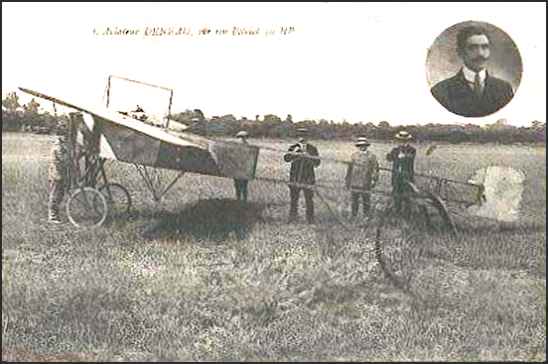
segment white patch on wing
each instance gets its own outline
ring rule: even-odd
[[[93,117],[91,114],[83,112],[83,119],[85,124],[88,129],[88,130],[93,131],[93,129],[95,122]]]
[[[104,135],[101,134],[99,144],[99,155],[104,158],[115,160],[117,160],[117,159],[114,153],[110,144]]]
[[[469,181],[470,182],[484,185],[485,189],[484,193],[486,200],[481,206],[476,205],[469,207],[468,212],[476,216],[490,218],[506,222],[513,222],[518,220],[520,213],[520,204],[524,188],[524,184],[525,176],[523,172],[506,166],[491,166],[478,170],[475,174]]]

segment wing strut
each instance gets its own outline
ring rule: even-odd
[[[156,168],[153,168],[138,164],[134,164],[138,172],[141,176],[146,186],[151,193],[153,198],[156,203],[160,202],[163,197],[175,184],[180,178],[184,175],[185,171],[178,172],[170,181],[168,180],[172,175],[168,175],[162,171]]]

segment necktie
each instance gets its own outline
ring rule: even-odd
[[[475,74],[474,85],[474,91],[477,97],[480,98],[481,98],[483,90],[479,73],[477,73]]]

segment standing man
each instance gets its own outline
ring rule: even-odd
[[[314,208],[313,199],[314,189],[306,187],[291,185],[291,183],[302,184],[306,184],[312,187],[315,183],[315,174],[314,169],[320,165],[320,159],[311,157],[320,157],[317,148],[307,142],[306,137],[308,130],[305,128],[300,128],[296,130],[299,137],[299,142],[289,147],[288,153],[284,155],[284,160],[291,163],[290,176],[290,201],[291,199],[289,218],[289,222],[295,222],[297,218],[298,201],[300,196],[300,191],[303,190],[305,198],[306,208],[306,214],[307,222],[311,224],[314,223]]]
[[[65,186],[68,174],[69,158],[67,146],[66,133],[65,129],[62,125],[58,130],[50,152],[50,159],[48,171],[49,183],[50,190],[48,204],[48,222],[55,224],[60,224],[61,222],[59,215],[59,206],[64,198],[65,190]]]
[[[238,201],[242,201],[247,202],[247,192],[248,180],[244,179],[234,179],[234,183],[236,192],[236,197]],[[247,139],[248,135],[246,131],[239,131],[236,135],[236,137],[240,139],[242,144],[248,145]]]
[[[353,219],[357,216],[361,198],[363,202],[363,212],[366,216],[370,210],[370,197],[371,191],[375,186],[378,180],[379,174],[379,165],[376,156],[368,150],[370,144],[366,137],[359,137],[355,144],[359,151],[352,154],[352,161],[349,167],[345,185],[352,190],[351,195],[352,201],[351,206]]]
[[[402,212],[402,202],[405,206],[405,209],[408,213],[410,203],[408,195],[411,191],[406,184],[407,181],[414,182],[414,162],[416,154],[416,149],[408,143],[412,140],[412,135],[406,131],[401,131],[396,134],[395,138],[399,145],[391,150],[391,152],[387,154],[386,159],[392,163],[392,180],[393,196],[396,210],[398,213]]]

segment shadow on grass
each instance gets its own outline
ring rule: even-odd
[[[154,215],[155,219],[142,228],[141,235],[144,239],[173,238],[182,235],[190,235],[196,238],[205,238],[219,240],[224,240],[233,232],[239,240],[245,239],[252,227],[258,222],[264,222],[262,215],[265,205],[251,202],[246,203],[230,199],[206,199],[186,206],[178,212],[159,212]]]

